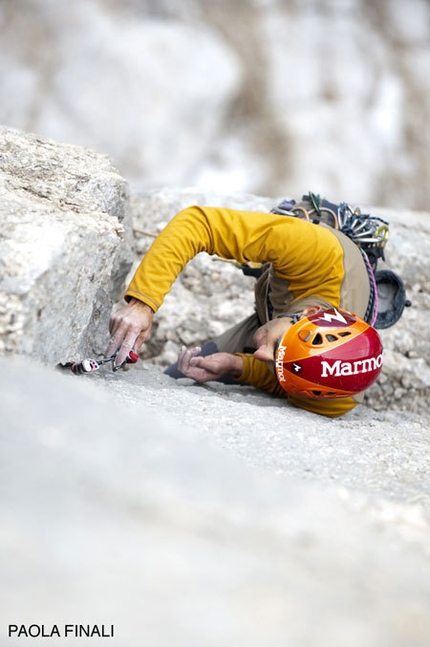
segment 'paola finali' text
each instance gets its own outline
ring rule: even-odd
[[[33,638],[55,638],[59,637],[72,638],[92,638],[96,637],[103,638],[114,638],[114,625],[96,624],[72,624],[56,625],[32,624],[28,625],[22,624],[8,624],[8,637]]]

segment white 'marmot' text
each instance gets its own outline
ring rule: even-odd
[[[383,355],[382,353],[376,357],[373,357],[361,360],[356,360],[352,362],[337,360],[331,364],[325,360],[321,360],[321,377],[336,376],[336,377],[354,375],[375,371],[382,367]]]
[[[283,361],[285,354],[286,350],[286,346],[280,345],[277,352],[275,366],[276,371],[278,380],[280,382],[285,382],[286,380],[283,374]]]

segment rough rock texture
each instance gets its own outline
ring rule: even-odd
[[[2,127],[0,133],[0,338],[0,352],[29,354],[51,364],[76,359],[83,355],[103,352],[106,343],[108,322],[112,304],[120,296],[125,277],[131,265],[131,223],[128,208],[128,189],[126,181],[118,174],[107,157],[85,149],[48,140],[23,132]]]
[[[430,109],[430,5],[428,0],[295,0],[175,0],[76,0],[67,3],[56,0],[0,0],[0,100],[0,122],[56,139],[90,147],[108,153],[136,190],[146,190],[164,186],[199,185],[203,191],[254,193],[271,196],[286,192],[322,191],[336,199],[428,210],[430,169],[428,116]]]
[[[391,328],[380,331],[385,349],[384,369],[381,376],[366,396],[366,402],[372,407],[385,410],[392,407],[406,411],[427,412],[430,399],[430,330],[420,322],[430,319],[430,261],[427,251],[430,247],[430,213],[398,211],[360,205],[364,210],[390,221],[390,234],[385,253],[386,261],[379,264],[379,269],[392,269],[403,277],[408,297],[412,302],[412,307],[406,308],[400,321]],[[254,279],[246,276],[232,264],[201,254],[188,265],[176,283],[155,318],[155,332],[147,346],[146,357],[153,354],[155,363],[165,366],[176,359],[180,346],[198,344],[220,333],[252,312]],[[136,265],[152,242],[151,233],[156,233],[181,209],[194,204],[218,205],[267,212],[278,202],[277,198],[236,195],[223,196],[190,190],[164,190],[132,195],[131,205],[136,236]]]
[[[128,197],[126,184],[103,155],[4,128],[0,132],[0,188],[2,224],[0,235],[0,412],[0,615],[3,644],[20,646],[25,638],[6,638],[9,623],[43,626],[48,635],[53,625],[61,632],[57,644],[80,644],[82,639],[64,638],[64,624],[114,625],[113,647],[171,646],[176,647],[286,647],[427,647],[429,634],[430,574],[429,562],[430,502],[428,332],[419,322],[429,314],[429,274],[428,262],[429,224],[428,214],[376,211],[393,222],[386,260],[403,275],[413,304],[399,324],[383,333],[387,352],[383,375],[368,398],[371,407],[359,406],[342,419],[330,420],[302,411],[253,388],[169,379],[159,367],[175,358],[180,343],[192,344],[224,329],[253,310],[253,280],[232,265],[201,254],[186,267],[156,318],[154,336],[142,355],[149,360],[115,374],[105,367],[93,375],[77,376],[54,371],[53,364],[90,353],[105,340],[110,305],[119,299],[126,270],[141,259],[153,237],[181,208],[197,202],[268,211],[276,200],[249,195],[223,196],[190,190],[160,191]]]
[[[406,427],[399,414],[376,414],[361,406],[341,421],[321,419],[250,389],[178,384],[153,367],[141,365],[120,373],[79,377],[61,375],[22,358],[0,358],[1,457],[0,614],[4,637],[9,623],[44,623],[47,632],[55,622],[62,632],[65,623],[114,623],[116,637],[105,642],[116,647],[166,646],[179,647],[267,647],[427,647],[430,633],[429,502],[429,427],[410,413]],[[22,645],[22,639],[2,639],[4,645]],[[70,639],[55,639],[55,644],[82,644]]]
[[[386,263],[381,265],[381,269],[385,267],[390,268],[397,272],[404,280],[408,297],[412,303],[412,307],[406,308],[400,321],[392,327],[380,332],[385,349],[383,374],[368,392],[367,402],[378,409],[393,407],[408,411],[428,413],[430,398],[430,331],[425,322],[430,321],[430,258],[428,252],[430,241],[430,213],[375,209],[380,215],[390,221],[390,235],[386,252]]]

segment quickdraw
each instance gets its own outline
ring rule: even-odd
[[[120,366],[115,365],[115,360],[117,353],[107,358],[98,360],[90,358],[87,358],[79,362],[73,363],[70,367],[73,373],[79,375],[93,373],[98,370],[104,365],[110,363],[112,364],[112,371],[116,372],[122,368],[127,364],[138,362],[138,355],[132,351],[131,351],[124,362]]]

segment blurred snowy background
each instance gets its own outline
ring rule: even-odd
[[[430,1],[425,0],[214,0],[0,0],[0,123],[109,154],[136,192],[166,187],[193,186],[203,191],[299,196],[311,189],[334,200],[429,210],[430,175]]]

